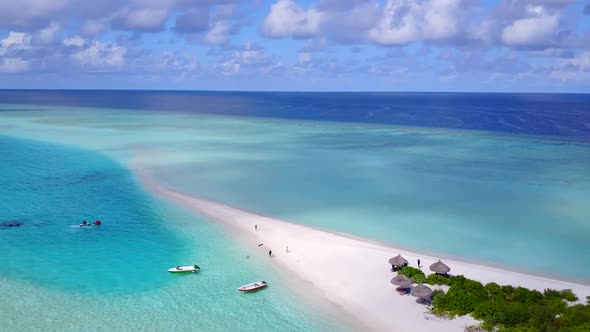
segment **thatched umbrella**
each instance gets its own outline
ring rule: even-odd
[[[430,270],[438,274],[447,274],[450,270],[450,268],[448,266],[441,262],[440,258],[438,261],[439,262],[436,262],[431,265],[430,266]]]
[[[392,284],[400,286],[400,288],[407,288],[413,284],[413,281],[405,275],[399,274],[391,280],[391,282]]]
[[[398,256],[389,259],[389,263],[393,266],[400,267],[404,266],[408,264],[408,261],[400,255],[396,255]]]
[[[433,293],[432,289],[422,284],[419,284],[411,290],[410,294],[421,299],[429,298]]]

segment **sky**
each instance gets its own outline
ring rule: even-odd
[[[122,89],[324,91],[475,91],[510,92],[590,92],[590,0],[244,0],[0,0],[0,88],[87,89]]]

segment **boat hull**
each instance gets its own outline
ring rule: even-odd
[[[243,292],[254,292],[265,288],[269,285],[265,282],[255,282],[257,283],[253,283],[241,286],[242,287],[238,288],[238,291]]]
[[[179,266],[181,267],[177,267],[168,269],[168,272],[173,273],[194,273],[200,270],[197,268],[193,266]]]

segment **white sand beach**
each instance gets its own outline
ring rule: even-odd
[[[316,229],[260,215],[194,196],[174,191],[156,182],[148,172],[135,165],[135,171],[142,184],[157,195],[191,210],[227,227],[249,245],[256,249],[258,254],[268,256],[268,251],[272,250],[273,256],[269,263],[279,265],[281,269],[311,285],[328,299],[353,316],[365,326],[374,331],[463,331],[466,326],[478,324],[472,317],[461,317],[451,320],[439,318],[430,314],[426,306],[416,302],[416,298],[409,295],[399,295],[390,281],[396,274],[390,271],[388,259],[400,253],[415,267],[417,259],[421,260],[422,270],[429,275],[429,266],[440,258],[398,249],[351,236]],[[590,286],[519,273],[455,260],[444,259],[445,263],[451,267],[451,274],[460,275],[486,283],[493,282],[542,290],[546,288],[559,289],[571,288],[582,300],[590,294]]]

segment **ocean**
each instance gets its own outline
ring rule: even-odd
[[[0,228],[0,286],[4,296],[0,301],[0,318],[16,330],[60,316],[67,331],[80,329],[88,312],[99,312],[103,325],[122,330],[198,326],[205,330],[339,330],[343,327],[308,304],[261,260],[244,258],[249,252],[217,226],[151,196],[138,185],[131,170],[139,165],[150,170],[157,180],[175,189],[290,221],[422,251],[568,279],[590,282],[590,205],[590,95],[540,94],[318,93],[168,92],[154,91],[0,91],[0,158],[1,185],[0,220],[22,220],[20,228]],[[234,288],[253,279],[266,278],[279,284],[254,297],[243,297]],[[201,274],[179,277],[167,275],[166,268],[187,262],[202,265]],[[82,220],[103,219],[101,228],[81,229],[75,226]],[[12,316],[14,307],[36,315]],[[59,302],[64,309],[43,310]],[[130,326],[117,325],[131,317]]]
[[[166,331],[176,329],[194,329],[206,331],[273,331],[280,330],[305,331],[346,330],[346,326],[329,317],[331,313],[307,309],[300,296],[254,255],[252,250],[235,244],[214,225],[147,195],[122,165],[98,153],[73,147],[0,135],[0,169],[2,173],[0,184],[0,223],[9,221],[22,223],[17,227],[0,226],[0,320],[4,331],[139,331]],[[235,290],[242,284],[265,278],[272,286],[264,292],[256,294],[241,294]],[[176,266],[198,264],[202,269],[198,274],[172,275],[166,269]],[[84,218],[91,222],[100,218],[102,226],[78,227]]]

